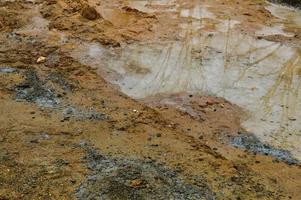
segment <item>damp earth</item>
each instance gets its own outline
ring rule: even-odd
[[[31,0],[23,1],[5,0],[0,3],[0,199],[233,199],[301,199],[301,163],[301,98],[301,14],[299,1],[229,0],[206,1],[160,0],[147,1],[141,0],[79,0],[75,1],[61,0]]]

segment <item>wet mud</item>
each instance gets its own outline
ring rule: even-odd
[[[300,27],[300,23],[298,11],[273,4],[267,4],[265,8],[273,15],[279,18],[277,25],[260,25],[255,32],[242,32],[237,28],[244,25],[241,21],[232,19],[221,19],[209,10],[209,5],[200,6],[196,5],[189,9],[170,10],[165,8],[159,12],[172,14],[171,20],[180,19],[181,23],[177,25],[180,30],[176,40],[172,38],[150,42],[143,42],[124,45],[119,48],[109,49],[96,43],[88,43],[82,44],[71,55],[82,63],[94,67],[110,82],[119,86],[121,91],[134,98],[139,99],[163,93],[170,94],[184,92],[200,95],[211,95],[224,98],[229,101],[242,107],[249,113],[242,124],[244,128],[253,133],[263,141],[292,152],[296,158],[300,158],[299,135],[300,128],[298,124],[299,113],[294,111],[300,107],[298,102],[299,86],[300,44],[289,42],[291,37],[295,37],[296,32],[287,31],[288,24],[293,26]],[[175,5],[175,2],[168,2],[163,5]]]
[[[49,88],[47,88],[43,82],[39,79],[35,71],[29,71],[25,73],[25,81],[15,87],[16,95],[15,99],[19,101],[23,100],[35,103],[42,107],[48,107],[52,108],[56,107],[59,103],[59,99],[57,94],[53,93],[55,92]]]
[[[273,147],[263,143],[257,138],[253,135],[249,134],[244,134],[239,136],[235,137],[231,140],[231,144],[236,147],[246,149],[246,150],[256,154],[257,153],[264,155],[268,155],[274,157],[278,162],[281,161],[285,162],[291,165],[297,164],[301,163],[291,155],[289,151],[281,150],[282,149],[277,149]]]
[[[204,199],[211,200],[216,199],[214,194],[207,185],[206,180],[201,177],[189,178],[194,180],[194,184],[190,184],[179,178],[176,172],[169,169],[163,165],[158,164],[154,161],[150,159],[146,160],[131,159],[125,158],[116,158],[102,155],[97,151],[91,147],[85,145],[85,147],[87,154],[84,159],[87,161],[88,168],[92,170],[92,173],[88,176],[86,181],[81,185],[76,194],[79,199]]]
[[[266,2],[249,0],[241,1],[184,1],[178,0],[156,1],[81,1],[56,0],[38,1],[1,1],[0,13],[0,199],[274,199],[301,199],[300,140],[300,51],[301,38],[300,29],[300,13],[296,9]]]
[[[71,106],[69,106],[63,110],[63,120],[68,120],[73,119],[78,121],[85,120],[100,121],[107,120],[111,119],[109,115],[97,112],[93,107],[87,109],[83,109],[79,110],[81,108],[75,108]]]

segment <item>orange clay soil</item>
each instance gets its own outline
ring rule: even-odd
[[[92,69],[77,62],[69,56],[67,43],[63,46],[57,42],[57,30],[75,40],[99,42],[107,46],[115,46],[136,41],[154,41],[157,37],[166,39],[177,36],[164,26],[174,26],[177,22],[164,20],[164,13],[147,14],[127,7],[127,1],[99,1],[105,6],[119,7],[119,11],[124,18],[110,16],[111,22],[102,17],[92,21],[85,19],[81,16],[82,8],[88,3],[93,7],[96,1],[84,1],[54,0],[32,2],[0,2],[0,67],[17,71],[0,71],[0,199],[76,199],[76,192],[91,172],[83,158],[87,153],[81,144],[85,142],[105,156],[112,157],[132,158],[144,160],[150,159],[171,169],[179,169],[179,176],[188,183],[196,186],[193,177],[202,177],[217,199],[301,199],[301,167],[277,161],[273,157],[251,153],[228,145],[227,139],[246,133],[240,126],[244,110],[220,98],[205,96],[191,96],[185,93],[175,94],[171,96],[162,94],[139,101],[130,98],[120,92],[118,88],[107,83]],[[247,0],[228,1],[222,0],[207,2],[215,6],[213,12],[223,14],[245,21],[245,29],[251,32],[259,25],[269,23],[271,15],[263,8],[263,2]],[[37,6],[40,15],[49,21],[48,29],[54,32],[48,37],[34,32],[14,34],[13,30],[20,30],[26,26],[34,13],[28,11]],[[46,62],[37,64],[36,59],[41,56],[48,57]],[[166,100],[175,102],[176,107],[165,104]],[[138,190],[139,181],[134,182],[133,190]],[[132,199],[124,196],[118,199]]]

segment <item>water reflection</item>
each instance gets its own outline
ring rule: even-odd
[[[109,81],[118,85],[123,92],[137,99],[161,93],[169,93],[188,92],[203,95],[213,95],[224,98],[244,108],[250,114],[242,124],[245,128],[258,136],[261,140],[291,151],[297,158],[301,160],[301,126],[299,122],[301,118],[301,98],[299,94],[301,81],[301,47],[289,47],[282,44],[261,39],[256,39],[255,35],[244,34],[234,29],[239,22],[234,20],[216,20],[215,25],[215,31],[203,31],[204,24],[197,12],[192,9],[192,11],[180,11],[181,17],[197,19],[179,23],[180,37],[178,41],[163,41],[155,43],[136,43],[113,49],[107,49],[95,44],[85,44],[72,54],[85,64],[95,67]],[[203,11],[207,17],[215,17]]]

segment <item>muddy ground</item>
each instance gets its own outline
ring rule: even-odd
[[[109,83],[94,69],[77,61],[70,53],[76,43],[87,42],[96,42],[110,48],[139,41],[150,41],[177,37],[171,29],[163,29],[158,24],[160,20],[164,23],[164,15],[145,13],[129,7],[122,1],[46,0],[45,1],[0,1],[0,8],[0,199],[191,199],[301,199],[301,163],[287,151],[263,143],[252,134],[243,129],[240,123],[246,111],[222,98],[181,93],[156,95],[138,101],[122,93],[117,86]],[[234,1],[219,0],[215,2],[216,8],[235,10],[237,17],[245,21],[245,29],[251,31],[259,24],[269,23],[273,16],[263,8],[263,1],[240,0]],[[109,7],[119,5],[121,12],[127,19],[119,18],[109,21],[102,17],[93,7],[98,3]],[[293,28],[296,34],[293,42],[300,42],[300,29]],[[275,38],[285,43],[292,43],[291,39],[279,37]],[[143,73],[142,69],[136,67],[129,69]],[[169,22],[172,27],[177,22]]]

